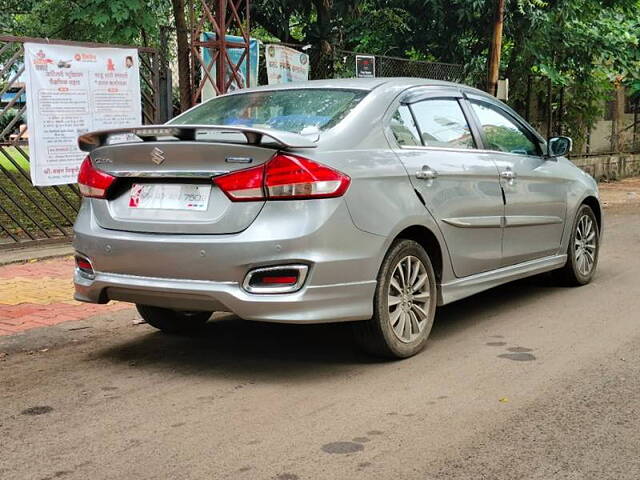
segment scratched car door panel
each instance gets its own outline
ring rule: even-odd
[[[560,174],[557,162],[543,158],[540,144],[529,130],[515,118],[498,106],[472,99],[471,105],[482,129],[485,146],[491,153],[500,173],[500,180],[506,199],[502,253],[503,265],[510,265],[557,253],[561,242],[566,212],[566,200],[567,184]]]

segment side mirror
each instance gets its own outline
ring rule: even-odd
[[[571,152],[572,148],[572,139],[568,137],[560,136],[562,137],[554,137],[548,140],[547,147],[547,158],[555,158],[559,157],[564,156]]]

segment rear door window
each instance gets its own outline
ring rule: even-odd
[[[390,126],[392,132],[399,146],[420,146],[422,145],[416,125],[409,107],[405,105],[401,105],[391,119]]]
[[[429,99],[412,104],[411,108],[415,116],[422,141],[425,146],[461,149],[472,149],[476,147],[469,125],[460,105],[455,98],[449,99]]]

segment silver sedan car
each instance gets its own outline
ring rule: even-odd
[[[232,312],[242,319],[286,323],[352,322],[358,344],[373,354],[399,358],[413,356],[426,345],[437,307],[519,278],[552,270],[564,284],[583,285],[592,280],[598,259],[602,214],[596,182],[564,157],[572,147],[569,137],[544,139],[509,107],[480,91],[461,85],[430,80],[381,78],[361,80],[327,80],[241,90],[200,104],[164,125],[93,132],[80,137],[79,144],[88,153],[77,179],[84,198],[75,226],[75,299],[100,304],[113,300],[135,303],[145,321],[165,332],[180,332],[204,324],[215,311]]]

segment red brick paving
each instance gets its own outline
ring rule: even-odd
[[[0,335],[10,335],[34,328],[49,326],[68,321],[85,319],[108,312],[130,308],[129,304],[114,302],[104,305],[87,304],[73,301],[73,274],[74,266],[72,257],[58,259],[0,266]]]

